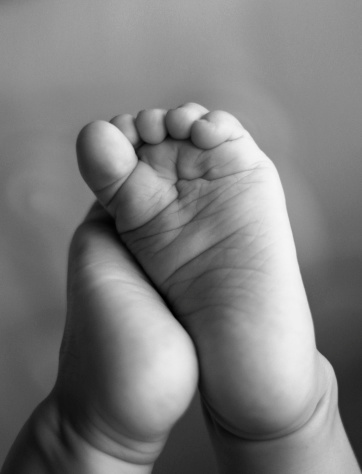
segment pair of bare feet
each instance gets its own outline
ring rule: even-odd
[[[99,207],[93,209],[87,219],[74,242],[72,252],[75,257],[70,274],[70,310],[72,314],[66,332],[63,355],[63,371],[70,387],[80,387],[87,397],[77,396],[80,402],[74,402],[76,423],[88,434],[97,430],[96,442],[110,454],[135,463],[153,462],[173,425],[185,411],[194,393],[199,375],[199,385],[212,430],[241,439],[256,440],[272,439],[295,431],[310,418],[324,390],[323,361],[315,346],[313,326],[299,270],[282,188],[276,169],[235,117],[225,112],[210,112],[199,104],[189,103],[169,111],[158,109],[142,111],[136,117],[121,115],[108,122],[100,121],[89,124],[80,133],[77,144],[78,161],[82,176],[112,218],[112,222]],[[82,369],[73,370],[73,359]],[[113,219],[118,232],[113,231]]]

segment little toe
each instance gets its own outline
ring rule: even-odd
[[[135,118],[130,114],[122,114],[116,116],[110,120],[110,123],[117,127],[127,138],[135,149],[142,144],[142,141],[135,124]]]
[[[77,141],[77,156],[79,169],[83,178],[102,204],[106,206],[113,197],[119,188],[132,172],[137,164],[138,160],[133,147],[125,135],[115,126],[105,121],[95,121],[85,126],[79,134]]]
[[[197,120],[198,120],[206,114],[208,113],[208,110],[204,107],[196,103],[187,103],[182,106],[168,111],[165,120],[167,129],[169,134],[172,138],[182,140],[190,138],[192,124]]]
[[[160,143],[165,139],[167,135],[167,131],[165,123],[166,110],[162,109],[152,109],[148,110],[143,110],[139,112],[136,118],[135,123],[139,135],[144,142],[152,145],[156,145]]]
[[[191,139],[194,145],[203,149],[211,149],[227,141],[231,141],[248,135],[248,133],[234,116],[224,111],[213,111],[206,114],[200,119],[194,122],[191,128]]]

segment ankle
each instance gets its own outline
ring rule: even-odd
[[[135,440],[126,440],[122,443],[113,439],[106,433],[101,432],[89,419],[87,426],[79,426],[70,419],[59,406],[57,399],[51,394],[35,411],[30,420],[29,427],[39,453],[48,469],[46,472],[56,472],[67,474],[72,471],[81,474],[102,474],[106,472],[110,474],[148,474],[152,472],[153,465],[162,450],[165,440],[155,443],[140,442]]]

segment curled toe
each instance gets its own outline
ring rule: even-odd
[[[142,143],[142,141],[139,134],[135,124],[135,118],[130,114],[121,114],[123,115],[118,115],[111,120],[110,119],[110,123],[117,127],[126,137],[135,148],[139,147]]]
[[[168,111],[165,120],[167,129],[169,134],[172,138],[182,140],[190,138],[192,124],[206,114],[209,111],[204,107],[195,103],[187,103],[182,106]]]
[[[198,120],[193,123],[191,130],[191,139],[194,144],[200,148],[205,149],[210,149],[220,145],[224,142],[237,139],[248,134],[238,120],[232,115],[226,112],[220,111],[214,111],[208,113]]]
[[[159,144],[165,139],[167,135],[167,131],[165,123],[166,110],[162,109],[153,109],[149,110],[144,110],[138,113],[135,123],[139,135],[144,142],[153,145]]]

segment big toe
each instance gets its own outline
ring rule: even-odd
[[[122,184],[129,176],[136,166],[138,160],[132,145],[125,135],[116,126],[104,121],[95,121],[85,126],[79,134],[77,141],[77,151],[78,165],[83,178],[103,205],[107,205]]]

